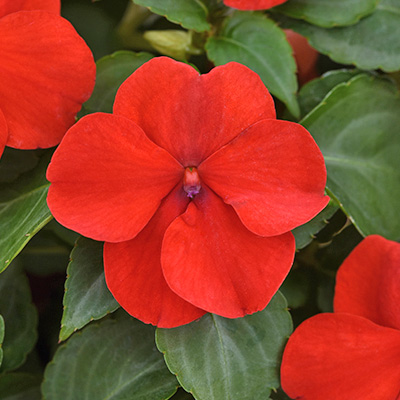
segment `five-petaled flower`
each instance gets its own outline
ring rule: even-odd
[[[5,145],[20,149],[48,148],[57,145],[67,130],[75,121],[75,117],[83,102],[88,99],[94,87],[95,75],[95,65],[91,51],[69,22],[60,16],[60,0],[0,0],[0,95],[0,155]]]
[[[291,398],[313,400],[336,400],[342,398],[357,400],[400,400],[400,244],[383,238],[374,234],[366,238],[357,246],[340,267],[337,276],[334,301],[334,313],[319,314],[303,322],[290,338],[284,353],[281,371],[282,387]]]
[[[288,0],[224,0],[224,4],[230,7],[242,10],[259,10],[268,9],[284,3]]]
[[[123,308],[142,321],[164,327],[172,327],[188,323],[209,311],[230,318],[240,317],[263,309],[280,286],[292,264],[295,248],[294,238],[290,230],[309,220],[325,207],[329,199],[324,194],[326,171],[323,158],[311,135],[299,124],[276,119],[273,100],[257,74],[241,64],[231,63],[215,68],[208,74],[200,75],[190,66],[161,56],[147,62],[128,78],[119,89],[115,100],[113,114],[96,113],[83,118],[69,130],[54,155],[47,172],[50,185],[48,203],[53,214],[60,223],[93,239],[105,241],[104,262],[107,286]]]

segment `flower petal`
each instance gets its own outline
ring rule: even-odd
[[[265,238],[253,234],[245,228],[232,208],[223,203],[211,190],[203,186],[201,191],[189,205],[186,212],[175,220],[166,231],[162,248],[161,261],[166,281],[173,291],[186,300],[198,307],[210,312],[229,318],[241,317],[264,309],[283,281],[290,269],[294,258],[295,244],[291,233],[275,237]]]
[[[83,118],[69,130],[53,156],[47,172],[47,178],[51,183],[48,196],[48,205],[55,218],[63,225],[93,239],[116,242],[132,239],[148,222],[159,206],[161,201],[174,187],[183,176],[183,168],[164,150],[152,143],[138,126],[128,119],[109,114],[95,113]]]
[[[378,399],[397,400],[400,390],[400,331],[379,326],[362,317],[348,314],[334,314],[319,314],[303,322],[295,331],[290,338],[284,352],[281,369],[281,378],[282,388],[291,398],[313,400],[335,400],[340,399],[365,400],[374,400]]]
[[[51,12],[59,15],[61,6],[60,0],[6,0],[0,0],[0,18],[8,14],[20,11],[41,10]]]
[[[202,160],[227,143],[256,121],[265,118],[275,118],[275,113],[273,99],[257,74],[241,64],[233,63],[214,68],[210,73],[201,76],[190,66],[165,57],[158,57],[149,61],[141,67],[124,82],[118,91],[114,105],[114,113],[127,117],[140,125],[150,139],[165,149],[186,167],[198,165]]]
[[[40,11],[22,11],[7,15],[0,19],[0,59],[4,61],[0,65],[0,106],[8,123],[9,133],[8,146],[23,149],[27,149],[51,147],[59,143],[66,131],[75,121],[75,117],[83,102],[88,99],[94,87],[95,75],[95,64],[90,50],[68,21],[56,15]]]
[[[287,1],[288,0],[224,0],[224,4],[230,7],[231,7],[242,10],[257,10],[268,9],[274,7],[283,3]]]
[[[0,108],[0,158],[4,150],[5,145],[7,141],[8,135],[8,129],[6,121],[2,112]]]
[[[105,243],[104,252],[104,259],[106,280],[108,287],[119,304],[130,314],[146,323],[150,323],[159,327],[166,328],[174,327],[188,323],[204,315],[205,311],[195,307],[178,296],[170,289],[165,280],[162,272],[160,259],[162,240],[166,229],[172,221],[185,210],[189,201],[183,192],[180,184],[173,192],[166,197],[154,216],[142,231],[132,240],[119,243]]]
[[[400,244],[377,235],[373,235],[364,239],[352,252],[346,259],[338,271],[337,275],[334,302],[335,312],[345,312],[365,317],[380,325],[400,329],[400,314],[399,310],[400,298]]]
[[[254,233],[263,236],[272,236],[284,233],[310,220],[324,208],[330,199],[324,193],[326,178],[326,171],[322,154],[308,131],[299,124],[278,120],[263,120],[253,125],[230,143],[212,155],[199,166],[198,171],[204,182],[228,204],[232,205],[244,225]]]

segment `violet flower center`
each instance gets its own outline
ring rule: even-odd
[[[191,198],[191,199],[200,192],[201,186],[200,178],[196,167],[186,167],[185,170],[183,180],[183,188],[186,193],[187,193],[187,197]]]

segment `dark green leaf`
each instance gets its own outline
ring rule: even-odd
[[[40,400],[41,398],[40,386],[42,377],[38,375],[33,375],[25,373],[8,373],[0,376],[0,400]]]
[[[274,9],[296,19],[302,19],[312,24],[323,27],[330,27],[352,25],[362,18],[372,13],[380,0],[316,0],[291,0]]]
[[[279,386],[279,369],[283,348],[292,329],[292,324],[290,316],[286,308],[286,301],[281,294],[277,293],[271,301],[265,310],[242,318],[234,319],[223,318],[212,314],[207,314],[198,321],[174,329],[157,329],[156,340],[159,350],[163,352],[169,369],[174,373],[185,390],[192,393],[196,400],[263,400],[268,397],[271,389]]]
[[[176,390],[178,385],[174,376],[170,374],[164,363],[162,355],[156,349],[154,343],[154,328],[138,321],[121,312],[116,320],[110,319],[89,326],[71,337],[68,342],[58,349],[52,362],[47,366],[42,391],[45,400],[101,400],[105,399],[120,400],[157,400],[168,399]]]
[[[153,57],[150,53],[136,53],[128,51],[120,51],[104,57],[97,62],[97,71],[95,88],[90,99],[83,105],[84,113],[103,112],[111,113],[113,108],[113,104],[116,93],[120,85],[138,68]]]
[[[236,12],[232,17],[226,20],[223,28],[217,36],[210,37],[206,44],[206,50],[209,58],[217,65],[221,65],[231,61],[235,61],[243,64],[250,68],[260,76],[269,91],[285,103],[292,114],[297,117],[299,116],[299,108],[295,94],[297,90],[296,64],[292,54],[292,49],[286,39],[284,32],[271,20],[260,13]]]
[[[324,156],[328,172],[327,189],[340,203],[342,208],[363,235],[378,234],[393,240],[400,240],[400,220],[398,216],[398,207],[400,195],[400,100],[396,88],[386,80],[366,75],[360,75],[345,83],[339,85],[328,94],[323,103],[306,116],[302,123],[312,133]]]
[[[19,150],[7,147],[6,147],[1,157],[0,162],[0,183],[11,182],[13,181],[23,173],[28,171],[34,168],[38,164],[39,158],[36,151],[32,150]]]
[[[400,0],[381,0],[374,13],[363,19],[356,24],[351,26],[328,29],[321,28],[302,21],[291,19],[282,19],[283,27],[292,29],[305,36],[309,39],[310,44],[320,52],[327,55],[333,60],[339,63],[346,64],[353,64],[362,69],[382,69],[387,72],[400,70]]]
[[[49,162],[49,152],[41,160],[38,166],[32,170],[24,174],[16,181],[9,184],[0,184],[0,272],[4,270],[18,254],[33,236],[38,231],[52,219],[51,215],[46,202],[46,198],[49,185],[45,177],[46,168]]]
[[[0,314],[0,366],[1,366],[3,358],[3,352],[2,345],[4,338],[5,331],[4,320],[2,316]]]
[[[77,242],[71,254],[71,261],[67,270],[67,278],[65,286],[65,292],[63,301],[64,309],[61,325],[60,336],[60,341],[67,339],[74,331],[80,329],[91,321],[99,319],[103,317],[107,314],[116,310],[119,306],[108,289],[105,282],[103,263],[103,243],[81,237]]]
[[[185,28],[201,32],[210,30],[212,26],[207,22],[208,10],[203,0],[162,0],[164,1],[156,0],[132,0],[137,4],[149,8],[152,12],[166,17],[170,21],[181,25]]]
[[[4,317],[5,333],[3,345],[3,362],[1,366],[0,371],[13,370],[20,366],[24,361],[28,353],[32,350],[37,338],[37,312],[31,301],[30,288],[26,276],[16,267],[12,267],[0,275],[0,314]]]

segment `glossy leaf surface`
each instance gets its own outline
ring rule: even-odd
[[[107,314],[116,310],[119,306],[106,286],[104,275],[103,260],[103,243],[94,241],[81,237],[77,242],[75,247],[71,254],[71,261],[67,270],[67,278],[65,286],[65,291],[63,303],[64,307],[63,315],[61,323],[60,340],[65,340],[76,330],[81,328],[93,320],[99,319]]]
[[[399,131],[400,121],[399,107],[400,103],[396,88],[388,81],[364,75],[360,75],[332,90],[321,105],[314,109],[302,122],[314,137],[324,156],[328,172],[327,187],[340,203],[343,209],[350,217],[359,231],[364,235],[379,234],[389,239],[400,240],[400,221],[398,217],[398,200],[400,196],[400,135]]]
[[[273,21],[258,13],[236,12],[232,17],[226,20],[224,25],[218,36],[211,36],[206,43],[207,56],[217,65],[221,65],[233,60],[246,65],[259,75],[270,92],[276,96],[285,103],[292,114],[298,116],[299,110],[295,94],[297,90],[296,65],[292,53],[292,49],[287,41],[284,33]]]
[[[284,344],[292,329],[291,319],[286,309],[286,301],[279,292],[271,301],[265,310],[243,318],[233,319],[226,319],[213,314],[208,314],[197,321],[181,327],[170,329],[157,329],[156,338],[158,349],[163,352],[169,369],[174,373],[185,390],[192,393],[196,400],[255,400],[267,398],[272,388],[279,387],[279,366]]]

